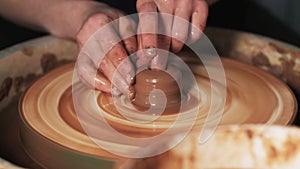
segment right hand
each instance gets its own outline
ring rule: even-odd
[[[76,37],[79,49],[79,55],[77,61],[77,68],[79,77],[83,82],[96,89],[101,91],[115,95],[124,94],[129,98],[133,97],[130,90],[131,86],[131,81],[135,74],[135,69],[128,56],[128,54],[134,53],[137,49],[135,33],[135,25],[134,21],[128,18],[118,19],[123,16],[123,13],[118,10],[103,4],[103,9],[96,11],[98,12],[89,16],[78,33]],[[116,24],[108,24],[112,21],[117,20]],[[104,28],[95,34],[94,34],[98,29]],[[90,39],[92,35],[94,39]],[[84,44],[88,41],[87,45]]]
[[[208,6],[207,1],[203,0],[137,0],[137,9],[139,13],[139,19],[138,32],[139,30],[138,43],[139,51],[145,51],[144,53],[140,52],[136,63],[137,67],[148,66],[154,69],[165,69],[167,65],[169,51],[177,53],[182,49],[185,43],[190,44],[196,41],[200,38],[205,27],[208,14]],[[163,49],[156,51],[151,49]]]

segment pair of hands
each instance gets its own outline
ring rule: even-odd
[[[137,0],[136,5],[138,13],[139,23],[136,28],[136,23],[128,18],[118,19],[125,15],[118,10],[105,5],[96,13],[91,15],[85,22],[76,37],[80,51],[84,49],[84,45],[95,32],[101,28],[105,28],[101,33],[97,44],[102,51],[109,49],[109,51],[102,53],[95,48],[91,48],[90,53],[78,58],[77,67],[79,77],[82,81],[98,90],[116,95],[123,93],[129,98],[133,97],[131,90],[132,80],[135,74],[135,69],[143,66],[147,66],[157,69],[165,69],[167,62],[167,52],[160,52],[169,50],[176,53],[180,51],[185,43],[192,43],[201,37],[201,31],[205,28],[206,20],[208,13],[208,6],[205,0]],[[159,19],[158,13],[164,13],[168,14],[165,18]],[[162,36],[154,32],[161,32],[160,29],[163,29],[167,36]],[[116,19],[117,23],[113,25],[106,25]],[[138,52],[129,59],[129,55]],[[105,54],[105,57],[102,58],[101,54]],[[191,22],[193,26],[188,23]],[[136,37],[136,30],[138,35]]]

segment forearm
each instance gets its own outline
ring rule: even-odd
[[[106,6],[103,4],[88,0],[0,0],[0,15],[19,24],[36,29],[46,31],[56,36],[68,38],[75,39],[77,33],[80,29],[86,18]]]

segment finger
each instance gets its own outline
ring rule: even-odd
[[[138,37],[138,49],[143,51],[145,52],[137,52],[138,56],[137,67],[143,66],[145,65],[149,65],[150,62],[156,54],[156,52],[152,53],[146,52],[148,51],[144,49],[156,49],[158,46],[157,41],[158,23],[157,8],[154,2],[145,0],[143,1],[139,1],[139,3],[137,3],[137,9],[139,13]]]
[[[124,79],[124,75],[121,73],[120,73],[122,68],[115,67],[115,66],[112,61],[108,56],[113,55],[113,53],[110,53],[115,51],[114,47],[112,50],[112,52],[111,50],[100,64],[99,67],[114,86],[129,98],[132,98],[133,92],[132,94],[130,83],[129,83]]]
[[[172,0],[158,0],[154,2],[156,2],[159,13],[159,18],[158,16],[159,21],[159,25],[158,30],[159,30],[159,34],[162,34],[170,37],[171,39],[172,33],[173,16],[175,8],[175,2]],[[158,43],[160,42],[159,40]]]
[[[157,1],[158,5],[158,8],[160,12],[159,19],[159,34],[157,35],[158,39],[158,47],[157,56],[152,59],[151,64],[151,68],[154,69],[159,69],[163,70],[166,68],[168,59],[170,46],[171,46],[172,36],[173,12],[174,1]]]
[[[79,46],[79,49],[81,49],[91,36],[100,28],[104,26],[108,23],[112,21],[112,18],[111,18],[106,15],[99,13],[92,15],[87,19],[78,33],[77,32],[76,39]]]
[[[178,1],[177,7],[178,6],[174,12],[174,19],[172,29],[172,41],[171,50],[176,53],[180,51],[188,37],[189,23],[192,8],[192,4],[185,1]]]
[[[104,75],[97,71],[97,69],[89,58],[88,56],[81,55],[81,57],[78,57],[76,64],[77,72],[78,75],[80,80],[85,84],[90,87],[107,93],[112,93],[111,87],[111,83],[110,82]]]
[[[95,38],[100,45],[103,51],[101,58],[97,64],[102,71],[103,71],[107,78],[111,81],[113,85],[117,87],[122,93],[127,94],[132,80],[134,76],[134,68],[130,60],[118,34],[115,30],[115,25],[117,21],[113,21],[115,22],[109,24],[104,27],[96,33]],[[115,77],[111,76],[116,73]]]
[[[103,56],[103,51],[101,46],[93,36],[91,36],[81,48],[80,52],[77,58],[76,64],[77,72],[81,81],[88,86],[97,90],[99,90],[108,93],[112,93],[111,86],[112,88],[111,83],[102,73],[97,71],[97,65],[99,61],[99,56]],[[118,91],[113,92],[119,94],[120,92]]]
[[[117,71],[122,75],[122,79],[124,79],[127,85],[128,86],[121,86],[124,87],[128,87],[134,75],[134,68],[126,52],[121,43],[119,43],[113,47],[106,55],[105,58],[109,60],[111,62],[106,62],[113,65],[114,69],[114,70],[111,71]],[[118,88],[118,84],[113,84],[116,85]]]
[[[190,27],[188,43],[192,43],[198,40],[202,34],[202,33],[205,28],[208,15],[208,6],[206,2],[204,1],[194,1],[192,17],[191,18],[192,25]]]
[[[129,64],[126,69],[128,71],[122,71],[122,75],[117,76],[121,82],[114,82],[112,76],[109,72],[113,72],[117,71],[117,68],[122,61],[127,58],[127,54],[120,41],[121,41],[119,37],[114,28],[114,26],[117,21],[113,21],[109,17],[105,15],[100,14],[98,15],[94,15],[88,19],[87,24],[90,26],[84,26],[81,33],[82,35],[89,34],[90,37],[88,39],[83,47],[82,51],[86,53],[88,57],[93,64],[96,71],[100,66],[102,62],[106,58],[108,64],[102,64],[102,70],[104,74],[111,82],[118,89],[123,93],[129,93],[124,88],[129,88],[128,86],[134,73],[133,69],[132,64]],[[80,36],[83,37],[89,37],[87,36]],[[118,52],[113,52],[116,50]],[[108,70],[104,69],[108,68]],[[91,81],[88,82],[91,83]]]
[[[129,17],[131,16],[123,16],[118,19],[118,27],[115,29],[118,30],[120,36],[123,42],[123,44],[128,53],[131,54],[135,52],[136,52],[137,48],[137,42],[135,34],[136,32],[136,23]]]
[[[123,39],[123,44],[129,54],[132,54],[137,51],[137,43],[136,36],[133,36],[129,37],[125,39]]]
[[[99,67],[98,65],[102,62],[105,57],[106,54],[103,49],[101,45],[101,41],[98,40],[97,35],[98,37],[100,33],[101,35],[101,31],[95,34],[95,36],[90,37],[89,41],[84,45],[78,57],[77,62],[85,61],[84,62],[84,64],[80,64],[78,65],[83,65],[85,67],[80,67],[80,73],[89,73],[89,75],[84,76],[84,74],[82,74],[82,78],[85,82],[86,84],[95,85],[94,88],[101,91],[108,92],[108,87],[112,88],[113,89],[109,89],[109,93],[113,94],[114,95],[120,95],[120,92],[117,87],[113,85],[112,87],[110,79],[108,79],[106,75],[101,72],[98,71]],[[105,81],[105,84],[110,84],[110,86],[105,85],[105,91],[101,85],[102,83],[102,86]],[[109,71],[115,71],[115,69],[113,69]],[[94,84],[93,82],[94,79]]]
[[[165,67],[166,69],[169,53],[169,49],[171,42],[171,38],[168,36],[162,35],[158,35],[159,49],[158,48],[156,57],[153,58],[151,62],[151,67],[152,69],[156,69],[165,70]]]
[[[81,57],[85,57],[89,58],[93,65],[97,70],[97,66],[100,60],[102,60],[104,58],[104,54],[103,50],[101,46],[97,40],[94,36],[91,36],[88,41],[84,44],[79,53],[77,61],[80,61],[81,59]]]

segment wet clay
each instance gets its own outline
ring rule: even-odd
[[[135,96],[132,102],[137,108],[142,109],[148,109],[151,107],[157,109],[166,108],[166,111],[171,111],[176,107],[180,107],[181,97],[180,88],[176,80],[167,72],[160,70],[145,69],[137,73],[134,86]],[[175,77],[176,79],[181,78],[179,77]]]
[[[220,110],[210,108],[223,108],[220,99],[226,99],[226,102],[219,125],[252,123],[250,124],[272,124],[285,125],[289,123],[293,120],[296,109],[296,101],[290,89],[282,82],[272,76],[261,70],[229,59],[221,58],[226,76],[226,86],[218,85],[212,89],[211,84],[212,80],[218,81],[215,79],[210,80],[205,68],[191,59],[184,60],[191,68],[199,88],[198,92],[191,88],[187,94],[186,98],[181,106],[179,113],[168,114],[164,114],[157,116],[150,114],[141,113],[132,107],[129,100],[124,96],[116,97],[90,89],[79,81],[72,86],[74,65],[70,64],[52,71],[37,81],[26,91],[20,105],[20,112],[23,119],[24,126],[29,129],[22,131],[23,140],[27,139],[27,143],[32,143],[33,145],[40,144],[40,137],[44,137],[52,141],[51,144],[42,147],[45,151],[54,149],[55,143],[65,146],[68,149],[75,150],[81,153],[93,155],[97,157],[114,158],[118,158],[102,149],[91,140],[90,135],[98,140],[103,141],[110,150],[126,150],[130,147],[136,147],[139,142],[133,142],[130,140],[125,142],[119,137],[123,135],[131,137],[142,138],[156,136],[170,129],[174,128],[176,132],[184,130],[193,124],[192,130],[201,131],[201,127],[206,124],[212,124],[215,118],[211,121],[207,121],[209,113],[216,113],[209,110]],[[178,92],[169,92],[170,84],[163,84],[168,87],[164,88],[165,93],[174,95]],[[147,88],[142,85],[136,85],[136,90],[144,90]],[[218,95],[225,89],[228,91],[226,96]],[[36,150],[38,157],[46,157],[37,150]],[[189,81],[185,81],[185,76],[182,76],[182,84]],[[148,78],[141,78],[143,83]],[[213,99],[217,99],[217,102],[212,102]],[[58,157],[54,153],[52,157]],[[214,89],[216,94],[212,95]],[[134,103],[139,104],[136,99]],[[213,68],[214,65],[207,65]],[[199,94],[199,99],[195,96]],[[141,106],[145,103],[141,101]],[[192,115],[196,113],[196,117]]]

